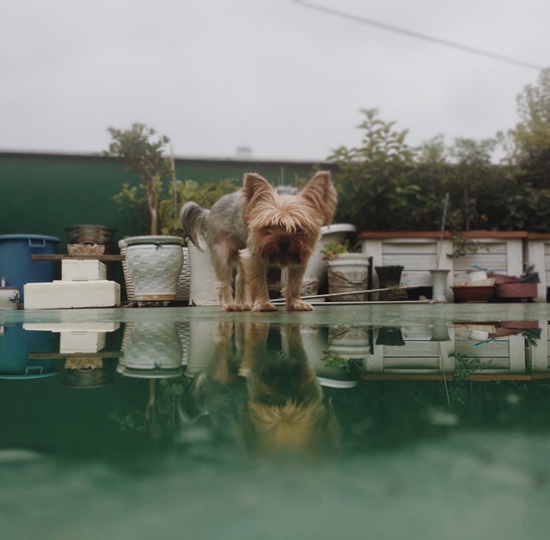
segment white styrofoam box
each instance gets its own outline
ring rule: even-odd
[[[53,309],[99,307],[111,307],[120,306],[121,298],[120,285],[114,281],[102,280],[94,281],[54,281],[50,283],[29,283],[24,286],[24,309]]]
[[[103,262],[96,260],[78,260],[64,259],[62,262],[62,281],[81,281],[102,280],[106,280],[106,266]]]
[[[101,351],[105,346],[106,338],[106,334],[102,332],[97,332],[77,331],[75,332],[61,332],[59,349],[60,353],[95,353]]]

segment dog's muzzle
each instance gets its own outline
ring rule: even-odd
[[[289,238],[285,237],[280,237],[277,242],[277,246],[281,253],[287,253],[289,250],[291,246],[291,242]]]

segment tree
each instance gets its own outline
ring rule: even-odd
[[[123,159],[127,171],[138,174],[145,190],[147,207],[150,218],[150,235],[158,235],[158,216],[159,194],[162,190],[163,180],[173,178],[174,170],[170,158],[164,157],[164,152],[169,142],[168,136],[157,136],[154,130],[142,124],[134,123],[130,129],[121,130],[110,127],[108,130],[113,139],[104,155],[118,157]],[[122,187],[127,191],[132,189],[127,185]]]
[[[395,122],[386,122],[378,118],[378,109],[361,110],[365,118],[358,128],[364,131],[361,147],[353,148],[339,147],[327,158],[340,168],[335,174],[336,183],[339,190],[338,220],[351,222],[361,230],[402,230],[407,228],[410,216],[408,208],[410,196],[418,190],[417,186],[410,184],[407,175],[407,169],[412,163],[414,152],[405,142],[407,130],[399,131],[394,129]]]
[[[492,139],[485,139],[480,141],[464,138],[456,138],[450,149],[450,155],[454,162],[452,169],[453,183],[462,193],[462,209],[463,217],[461,230],[469,231],[473,222],[477,227],[486,223],[487,219],[487,213],[483,211],[483,199],[482,194],[491,190],[495,169],[491,161],[491,157],[496,145],[496,141]]]
[[[522,182],[530,182],[536,188],[550,187],[550,68],[542,70],[536,85],[527,85],[517,99],[518,112],[520,120],[515,129],[509,132],[513,145],[510,157],[513,164],[519,167]],[[500,134],[501,138],[505,138],[504,134]]]

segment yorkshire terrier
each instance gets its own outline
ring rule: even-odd
[[[313,311],[311,304],[302,301],[300,293],[305,270],[319,237],[321,225],[331,223],[336,209],[337,194],[328,171],[317,172],[304,189],[297,193],[292,193],[287,189],[273,188],[266,180],[256,173],[247,173],[244,177],[243,188],[238,192],[224,196],[208,211],[193,202],[186,203],[181,209],[180,220],[185,233],[200,250],[205,248],[204,240],[210,250],[214,267],[219,284],[221,304],[226,311],[276,311],[277,307],[270,301],[266,277],[268,268],[274,266],[287,269],[287,281],[285,289],[285,303],[287,311]],[[235,283],[233,295],[233,279],[236,270]]]
[[[242,444],[251,455],[266,457],[290,456],[327,457],[335,454],[339,447],[340,429],[331,400],[324,399],[322,389],[305,351],[299,324],[285,325],[279,329],[267,323],[249,323],[222,321],[214,338],[216,342],[215,359],[209,367],[194,377],[182,396],[181,419],[189,424],[204,415],[208,415],[216,438],[221,442]]]

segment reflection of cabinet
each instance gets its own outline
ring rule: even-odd
[[[496,327],[479,330],[473,329],[474,324],[455,327],[455,350],[457,354],[454,358],[455,362],[454,371],[463,370],[472,374],[478,373],[482,374],[489,373],[500,374],[526,373],[526,365],[524,339],[522,335],[512,335],[492,338],[487,342],[480,338],[485,336],[477,336],[476,332],[486,332],[491,335],[496,332]],[[461,355],[465,358],[476,358],[476,363],[460,362]]]
[[[449,341],[432,341],[432,329],[427,325],[422,326],[402,326],[401,331],[405,344],[401,346],[380,344],[380,328],[374,328],[373,333],[373,354],[365,359],[364,366],[367,373],[392,374],[431,374],[442,373],[453,370],[453,362],[449,355],[453,348],[452,336],[453,332],[452,327],[448,329],[450,337]]]
[[[541,337],[537,347],[530,347],[527,351],[527,361],[529,369],[534,373],[550,375],[550,338],[548,328],[548,321],[539,321],[539,326],[541,329]]]
[[[402,339],[402,346],[381,343],[379,338],[383,329],[377,328],[373,329],[372,354],[363,360],[363,379],[421,378],[465,378],[483,380],[489,380],[497,378],[521,378],[528,379],[540,374],[550,375],[549,340],[546,322],[542,321],[536,324],[542,329],[542,336],[536,347],[527,347],[521,328],[515,328],[505,323],[500,326],[488,324],[448,324],[446,337],[441,338],[440,332],[435,332],[433,327],[426,325],[416,325],[401,327]]]

